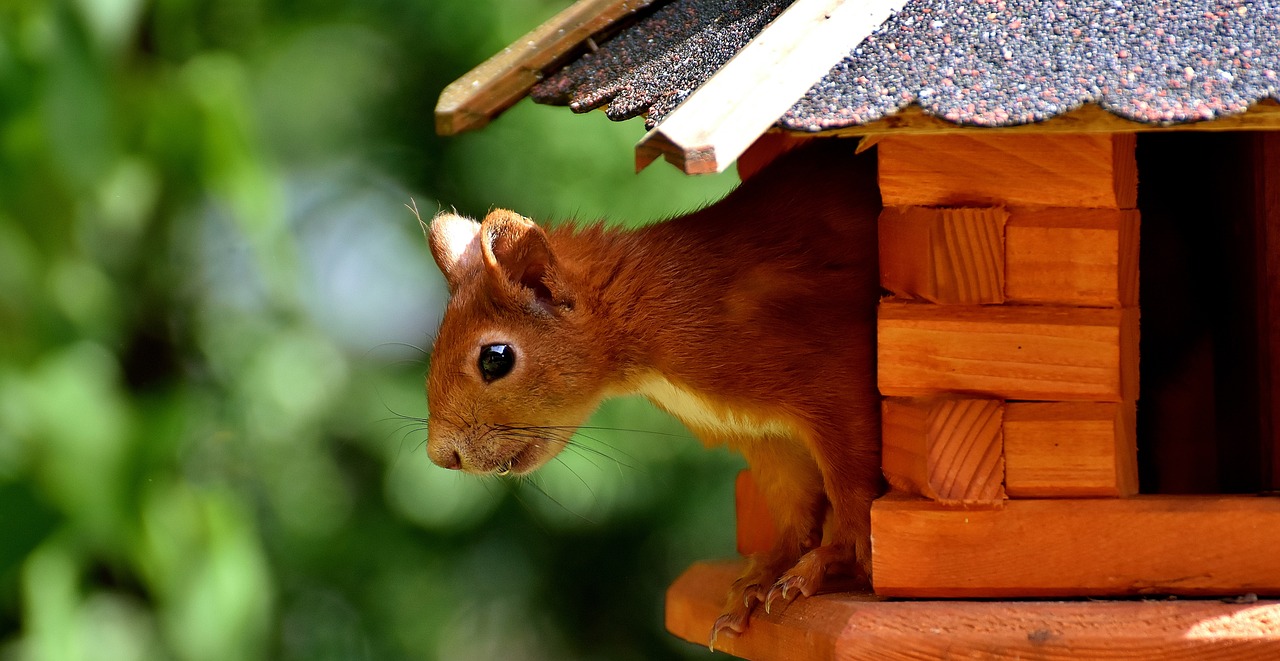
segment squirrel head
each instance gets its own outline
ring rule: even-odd
[[[602,399],[606,373],[590,320],[576,308],[574,292],[544,230],[528,219],[508,210],[494,210],[481,222],[443,211],[432,220],[427,234],[431,251],[446,280],[451,296],[433,350],[427,382],[429,418],[428,453],[433,462],[443,467],[481,474],[526,474],[555,457]]]

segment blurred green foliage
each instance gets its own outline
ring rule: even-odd
[[[442,140],[431,133],[433,104],[443,86],[568,3],[478,0],[5,0],[0,15],[0,660],[264,659],[640,659],[706,655],[661,631],[662,590],[690,561],[732,553],[731,479],[737,460],[699,447],[679,426],[637,400],[609,403],[590,425],[638,431],[590,431],[586,452],[523,482],[476,479],[435,468],[425,459],[423,425],[400,416],[423,416],[426,351],[446,295],[406,203],[414,199],[427,215],[443,204],[475,216],[502,205],[542,219],[575,216],[637,223],[685,210],[724,194],[733,178],[690,179],[660,165],[639,176],[631,174],[631,147],[642,127],[523,103],[479,134]]]

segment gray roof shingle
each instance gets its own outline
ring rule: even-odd
[[[778,121],[791,130],[818,131],[868,123],[916,102],[928,113],[965,125],[1000,126],[1042,121],[1091,101],[1120,116],[1141,122],[1166,123],[1204,120],[1242,111],[1258,100],[1280,97],[1280,0],[912,0],[839,63]],[[786,0],[672,0],[591,53],[553,74],[533,89],[535,101],[570,103],[580,112],[608,103],[611,118],[623,119],[644,113],[651,128],[789,4]]]

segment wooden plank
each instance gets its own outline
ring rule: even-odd
[[[882,402],[882,420],[883,440],[882,465],[886,479],[892,487],[910,494],[923,496],[944,504],[994,507],[1002,505],[1005,497],[1003,482],[1005,471],[1002,436],[1003,402],[991,399],[937,397],[916,399],[888,398]]]
[[[1005,228],[1005,294],[1009,302],[1112,307],[1138,305],[1138,243],[1139,213],[1135,210],[1060,208],[1013,208]]]
[[[436,132],[441,135],[451,135],[483,127],[492,119],[525,96],[545,71],[593,36],[619,20],[651,4],[652,0],[579,0],[446,87],[439,98],[435,111]]]
[[[1251,496],[1143,496],[1107,499],[1009,500],[1002,509],[954,510],[923,499],[903,499],[890,496],[877,500],[872,512],[873,572],[877,594],[901,597],[1019,597],[1166,594],[1193,595],[1280,594],[1280,499]]]
[[[1260,346],[1259,351],[1259,386],[1261,393],[1263,446],[1269,453],[1269,472],[1267,483],[1270,489],[1280,491],[1280,134],[1269,133],[1258,136],[1254,161],[1257,231],[1256,243],[1260,252],[1258,309]]]
[[[1131,401],[1118,403],[1090,402],[1011,402],[1007,404],[1003,426],[1007,493],[1012,498],[1108,497],[1131,496],[1138,492],[1138,484],[1135,404]]]
[[[836,593],[798,600],[786,608],[755,615],[747,632],[738,638],[718,637],[715,649],[755,661],[883,659],[889,661],[928,659],[962,659],[1071,661],[1247,661],[1280,657],[1280,600],[1228,603],[1218,600],[1142,600],[1053,602],[881,601],[862,595]],[[698,563],[675,581],[667,593],[666,624],[671,633],[701,646],[706,645],[711,625],[719,614],[725,594],[742,569],[739,563]]]
[[[975,208],[885,207],[879,218],[879,260],[882,286],[900,297],[917,298],[944,304],[997,304],[1005,301],[1005,225],[1010,213],[1001,207]]]
[[[1280,104],[1272,99],[1264,99],[1251,106],[1247,112],[1217,118],[1211,121],[1199,121],[1174,124],[1156,124],[1131,121],[1107,111],[1094,103],[1086,103],[1075,109],[1043,121],[1010,126],[992,127],[956,124],[928,114],[916,104],[905,107],[893,114],[866,124],[821,132],[818,136],[851,137],[902,135],[933,135],[964,132],[980,132],[986,134],[1108,133],[1211,131],[1251,131],[1280,130]]]
[[[722,635],[715,640],[713,649],[749,659],[768,660],[834,659],[835,644],[848,619],[848,613],[839,604],[860,600],[871,601],[877,599],[872,595],[842,594],[799,599],[786,607],[774,609],[772,614],[756,609],[745,635],[734,637]],[[712,625],[721,612],[731,584],[741,573],[743,566],[736,562],[695,564],[669,587],[666,598],[665,621],[668,632],[705,648],[708,644]]]
[[[753,176],[778,157],[804,144],[812,138],[802,135],[772,131],[760,136],[737,160],[737,167],[740,181],[745,181]]]
[[[754,482],[749,470],[744,470],[738,473],[735,483],[736,543],[738,554],[745,556],[771,550],[777,538],[776,527],[765,500]]]
[[[857,44],[905,4],[905,0],[797,0],[644,137],[635,148],[638,171],[660,156],[691,174],[723,171],[818,81]]]
[[[1051,134],[1029,135],[967,132],[924,136],[888,136],[878,141],[880,185],[884,206],[1053,206],[1064,207],[1133,208],[1136,203],[1136,182],[1135,137],[1131,134]]]
[[[880,303],[878,314],[878,383],[882,395],[911,397],[952,392],[1008,400],[1061,401],[1119,401],[1137,399],[1138,318],[1136,310],[1047,306],[942,306],[887,300]]]

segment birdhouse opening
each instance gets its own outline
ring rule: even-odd
[[[1141,221],[1139,298],[1141,311],[1140,384],[1137,425],[1140,489],[1143,493],[1252,493],[1276,488],[1277,441],[1273,415],[1275,358],[1270,353],[1277,348],[1276,300],[1278,206],[1279,142],[1272,134],[1256,132],[1181,132],[1140,134],[1137,141],[1138,199]]]

